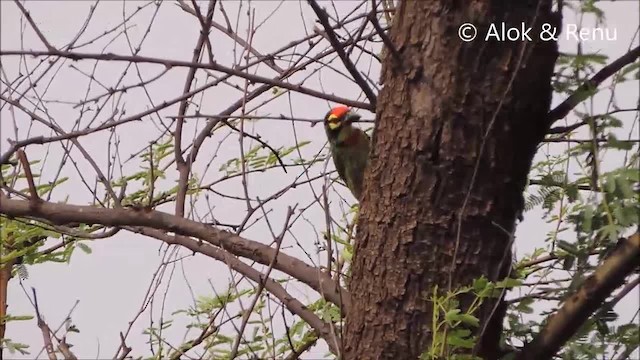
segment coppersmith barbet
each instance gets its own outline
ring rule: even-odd
[[[360,202],[362,191],[364,174],[368,159],[370,144],[370,138],[364,131],[352,125],[352,123],[359,120],[360,116],[354,113],[347,106],[337,106],[327,113],[324,119],[324,126],[330,146],[334,163],[337,171],[340,177],[346,184],[355,198]]]

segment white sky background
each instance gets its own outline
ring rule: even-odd
[[[70,264],[46,264],[29,267],[29,279],[23,282],[24,288],[36,287],[41,311],[52,328],[62,322],[76,300],[80,301],[71,318],[82,333],[70,335],[74,353],[81,358],[113,357],[119,344],[119,332],[124,331],[140,307],[152,276],[163,260],[159,241],[123,232],[112,238],[89,243],[94,254],[75,253]],[[313,31],[315,16],[305,2],[256,1],[250,4],[256,11],[256,24],[266,20],[253,39],[253,46],[265,55]],[[201,28],[195,18],[179,9],[173,2],[163,2],[139,55],[144,56],[190,61]],[[166,300],[164,316],[193,304],[192,294],[213,296],[209,281],[223,292],[231,276],[226,266],[201,256],[193,256],[177,262]],[[59,48],[69,42],[83,25],[93,1],[40,1],[25,5],[50,43]],[[638,44],[638,3],[630,1],[600,4],[606,15],[606,24],[600,26],[616,30],[617,40],[584,42],[584,52],[598,51],[613,60]],[[77,102],[85,97],[89,79],[69,66],[74,66],[90,74],[96,61],[65,61],[51,84],[47,87],[52,72],[36,87],[43,99]],[[159,121],[170,124],[166,116],[177,115],[178,106],[174,105],[154,115],[118,128],[119,152],[123,161],[157,138]],[[44,48],[13,2],[0,1],[1,49],[8,50]],[[273,101],[251,115],[279,115],[320,119],[328,109],[327,101],[292,92]],[[217,169],[227,160],[239,156],[237,133],[226,139],[208,171],[204,171],[218,144],[229,133],[225,130],[206,140],[194,170],[208,183],[223,176]],[[556,225],[541,221],[541,210],[526,213],[517,233],[516,250],[519,256],[541,246],[546,233]],[[283,188],[302,172],[300,168],[290,168],[287,175],[280,168],[249,176],[249,195],[263,199]],[[324,213],[316,203],[295,224],[292,231],[317,265],[316,232],[325,228]],[[94,17],[78,43],[84,43],[123,21],[123,2],[104,1],[99,4]],[[304,86],[354,100],[360,89],[350,81],[333,71],[325,69],[305,81]],[[295,188],[266,208],[274,210],[268,215],[275,232],[280,232],[287,206],[298,204],[299,210],[314,202],[310,185]],[[214,115],[242,97],[242,91],[219,85],[192,99],[202,113]],[[146,88],[155,105],[182,94],[187,68],[175,68]],[[92,198],[73,165],[68,161],[61,172],[71,179],[54,191],[53,200],[86,205]],[[244,125],[255,129],[273,148],[294,145],[290,122],[265,120]],[[43,169],[36,167],[35,172],[42,173],[42,181],[50,181],[58,170],[63,153],[59,144],[48,146],[31,145],[26,150],[30,161],[48,156]],[[211,41],[217,63],[229,66],[241,62],[242,48],[219,31],[212,30]],[[110,102],[97,120],[104,121],[117,107],[126,109],[125,117],[152,107],[143,90],[139,88],[126,92],[119,103]],[[31,345],[31,357],[42,348],[42,338],[34,320],[9,324],[6,336],[14,341]],[[245,217],[245,202],[224,199],[212,195],[213,214],[220,222],[237,222]],[[312,157],[323,147],[325,140],[322,127],[297,122],[295,131],[299,140],[313,140],[302,152],[303,156]],[[108,159],[109,132],[102,132],[79,140],[105,172]],[[49,114],[63,129],[72,130],[80,111],[65,103],[48,103]],[[126,344],[134,349],[132,356],[150,355],[142,330],[150,325],[147,311],[135,324]],[[9,291],[9,313],[13,315],[33,314],[33,310],[17,280],[13,278]],[[139,42],[157,9],[151,4],[130,21],[129,35],[135,45]],[[127,64],[123,62],[99,62],[95,80],[112,87]],[[620,108],[635,107],[638,96],[637,81],[617,86],[614,98]],[[233,23],[239,18],[238,34],[246,39],[247,1],[238,15],[239,1],[224,1],[224,6]],[[0,146],[7,147],[6,138],[15,138],[9,105],[3,104],[0,114]],[[21,139],[34,134],[50,135],[49,131],[37,125],[29,129],[29,117],[15,109]],[[334,186],[331,196],[333,216],[337,218],[347,204],[338,197],[339,192],[350,204],[353,200],[344,187]],[[267,243],[272,240],[265,222],[260,221],[241,235],[247,238]],[[76,150],[73,158],[91,186],[95,181],[95,172]],[[19,56],[2,58],[2,67],[9,79],[17,78]],[[628,296],[617,308],[622,315],[632,316],[639,305],[637,296]],[[126,55],[132,54],[122,33],[105,51]],[[605,112],[611,92],[605,91],[592,102],[581,106],[594,106],[593,114]],[[216,191],[242,196],[241,182],[237,179],[217,186]],[[186,120],[183,145],[191,144],[191,135],[204,124],[202,120]],[[116,33],[75,51],[99,54]],[[143,79],[147,79],[164,70],[162,65],[139,64]],[[167,333],[175,346],[183,337],[184,322],[177,322]],[[154,321],[159,320],[160,306],[173,263],[168,269],[154,308]],[[289,235],[284,242],[287,252],[309,261]],[[361,2],[340,1],[334,4],[341,17]],[[167,180],[156,186],[165,190],[174,185],[175,164],[167,168]],[[124,165],[124,175],[139,171],[140,161],[136,158]],[[561,52],[575,52],[575,41],[560,40]],[[140,82],[133,66],[125,78],[125,85]],[[609,169],[620,165],[620,156],[610,155],[604,166]],[[127,15],[146,2],[127,2],[124,9]],[[634,114],[620,114],[627,131],[634,120]],[[271,91],[248,104],[249,109],[272,97]],[[273,71],[261,64],[257,74],[274,78]],[[312,294],[299,286],[289,288],[293,295]],[[580,21],[568,11],[563,22],[576,24]],[[371,79],[378,80],[379,65],[373,61]],[[104,93],[104,89],[94,84],[89,97]],[[368,57],[364,56],[358,66],[365,72],[369,67]],[[200,217],[207,212],[206,202],[201,201],[197,207]],[[309,175],[322,174],[323,165],[315,165]],[[321,193],[323,181],[313,182],[314,192]],[[88,126],[93,113],[82,118],[81,127]],[[292,82],[300,82],[309,70],[293,77]],[[322,356],[325,352],[318,348],[308,356]],[[223,24],[224,20],[217,8],[215,20]],[[593,19],[585,18],[584,26],[595,26]],[[205,78],[200,70],[197,85],[203,85]],[[304,43],[295,51],[300,54],[309,47]],[[322,2],[331,14],[335,14],[329,2]],[[371,119],[372,114],[359,110],[364,118]],[[29,59],[30,70],[37,64],[37,60]],[[233,83],[243,87],[245,81],[234,79]],[[172,205],[160,209],[173,213]],[[555,105],[564,97],[554,97]],[[202,11],[206,12],[206,3],[201,3]],[[20,27],[26,27],[22,39]],[[563,148],[549,147],[552,152]],[[287,62],[278,62],[285,69]],[[352,59],[360,54],[356,49]],[[128,192],[136,187],[131,183]]]

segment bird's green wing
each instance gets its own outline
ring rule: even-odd
[[[367,165],[370,146],[370,138],[365,132],[359,131],[360,138],[357,145],[353,147],[350,157],[352,159],[351,168],[347,168],[346,172],[350,182],[348,186],[356,199],[360,200],[363,187],[365,169]]]
[[[338,173],[341,180],[348,186],[347,178],[346,177],[346,173],[345,162],[343,158],[344,157],[340,152],[340,150],[334,148],[332,152],[332,155],[335,167]]]

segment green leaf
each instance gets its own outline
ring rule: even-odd
[[[350,248],[349,247],[345,247],[342,252],[342,257],[344,258],[346,262],[350,263],[352,261],[353,255],[353,254]]]
[[[584,211],[581,213],[582,217],[580,220],[582,231],[586,233],[590,233],[592,230],[592,222],[594,215],[594,210],[592,206],[585,206]]]
[[[614,193],[616,189],[615,175],[612,173],[608,173],[606,176],[606,181],[604,185],[605,190],[610,194],[614,194]]]
[[[461,322],[472,326],[477,327],[479,326],[479,319],[476,317],[470,314],[461,314],[459,317]]]
[[[613,134],[608,134],[607,143],[606,142],[606,147],[623,150],[632,150],[633,146],[632,142],[618,140],[616,136]]]
[[[576,258],[577,257],[570,255],[568,255],[564,257],[563,262],[563,270],[567,271],[571,270],[575,262]]]
[[[17,352],[23,355],[27,355],[31,353],[25,349],[29,349],[29,345],[13,342],[8,338],[3,338],[5,339],[0,339],[0,344],[9,351],[10,354],[13,354]]]
[[[35,317],[34,316],[28,315],[17,315],[19,316],[6,315],[2,320],[2,322],[19,321],[26,321],[31,320]]]
[[[616,176],[615,179],[617,189],[619,190],[622,198],[627,199],[633,199],[635,198],[635,194],[632,187],[631,183],[624,177],[620,176]]]
[[[79,248],[84,252],[88,254],[90,254],[92,253],[92,249],[87,245],[81,242],[78,242],[76,243],[78,247]]]
[[[578,186],[575,184],[570,184],[565,188],[565,192],[567,196],[570,203],[571,203],[575,202],[578,198]]]
[[[460,309],[454,309],[447,311],[445,314],[445,321],[446,321],[451,324],[452,324],[455,322],[460,321]]]
[[[579,251],[577,247],[575,245],[563,240],[558,239],[556,242],[556,246],[562,250],[572,255],[579,255]]]
[[[471,338],[467,338],[459,335],[454,331],[453,333],[448,336],[447,337],[447,344],[455,348],[461,348],[470,349],[474,347],[475,343],[473,339]]]
[[[481,276],[481,277],[474,280],[473,285],[472,284],[475,293],[478,294],[480,293],[488,287],[489,282],[487,278],[483,276]]]
[[[599,234],[601,239],[606,239],[607,237],[610,242],[615,243],[617,240],[619,236],[621,228],[618,225],[614,224],[607,224],[600,228]]]
[[[522,284],[522,280],[513,278],[506,278],[496,283],[496,287],[499,288],[508,288],[508,289],[520,286]]]
[[[534,299],[531,297],[527,297],[518,302],[518,303],[515,307],[516,311],[522,313],[528,314],[532,314],[533,313],[533,309],[531,305],[534,304]]]

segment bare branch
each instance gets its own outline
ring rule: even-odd
[[[318,98],[343,104],[351,107],[375,111],[375,107],[371,104],[348,99],[336,96],[294,84],[253,74],[221,65],[216,63],[210,64],[186,62],[186,61],[163,59],[143,56],[129,55],[119,55],[111,53],[100,54],[94,53],[84,53],[65,51],[60,51],[12,50],[8,51],[2,50],[0,56],[26,55],[37,56],[56,56],[68,58],[73,60],[90,59],[109,61],[120,61],[136,63],[150,63],[163,65],[167,67],[183,67],[205,69],[217,71],[242,78],[253,82],[272,85]]]
[[[384,30],[381,26],[378,20],[376,10],[377,6],[376,5],[376,0],[372,0],[372,10],[369,16],[369,20],[376,30],[386,47],[391,53],[395,60],[398,61],[401,59],[400,55],[398,51],[395,47],[390,39],[387,35]],[[382,0],[383,4],[384,7],[384,0]]]
[[[77,140],[76,137],[68,137],[71,141],[78,149],[93,168],[98,176],[98,178],[114,201],[117,206],[120,206],[120,200],[116,195],[110,183],[91,156]],[[67,133],[53,122],[49,122],[44,119],[20,104],[20,103],[4,97],[5,96],[0,95],[0,99],[4,100],[23,111],[34,119],[58,133],[67,137]],[[10,158],[13,152],[20,148],[14,143],[9,150],[0,157],[0,164],[2,164]]]
[[[329,19],[326,13],[318,4],[315,0],[307,0],[309,4],[313,9],[326,32],[327,38],[349,72],[353,77],[355,82],[360,86],[371,104],[370,108],[375,109],[377,101],[377,97],[361,74],[345,52],[343,46],[339,41],[329,21]]]
[[[526,360],[531,359],[551,359],[589,317],[624,280],[626,276],[640,265],[640,233],[636,233],[627,239],[622,240],[611,254],[584,283],[580,289],[570,298],[565,302],[562,308],[552,315],[541,332],[516,355],[516,359]]]
[[[312,347],[317,343],[318,338],[314,337],[303,344],[297,349],[293,349],[292,353],[288,355],[285,359],[286,360],[294,360],[299,359],[301,355]]]
[[[247,133],[238,128],[234,126],[226,120],[221,120],[224,124],[233,130],[241,134],[241,136],[250,138],[256,141],[262,145],[262,147],[269,149],[270,151],[275,157],[279,163],[285,173],[287,173],[286,167],[279,154],[278,151],[271,146],[263,140],[261,138],[258,134],[258,136]],[[247,117],[240,116],[240,118],[245,118]]]
[[[554,253],[548,255],[539,257],[523,263],[518,265],[517,270],[520,270],[537,265],[538,265],[545,262],[552,261],[560,259],[560,256]],[[587,255],[596,255],[598,254],[603,250],[600,249],[592,251]]]
[[[57,359],[52,341],[53,335],[49,327],[43,319],[40,312],[38,303],[36,290],[32,287],[33,297],[33,304],[35,309],[37,321],[37,325],[40,329],[43,337],[44,344],[49,360],[57,360]]]
[[[554,122],[563,118],[568,115],[570,111],[574,108],[581,102],[590,96],[590,90],[595,89],[603,82],[625,66],[635,61],[640,55],[640,47],[636,47],[600,70],[589,80],[577,88],[575,92],[556,107],[548,113],[546,127],[547,130]]]
[[[262,115],[218,115],[198,113],[194,115],[186,115],[181,117],[186,119],[195,118],[202,118],[225,119],[236,119],[259,120],[274,120],[290,122],[303,122],[310,123],[312,127],[319,123],[323,123],[323,119],[314,119],[294,117],[288,117],[282,114],[278,116]],[[372,119],[359,119],[353,122],[362,123],[373,123],[376,121]],[[170,118],[177,118],[180,116],[167,116]]]
[[[183,245],[190,249],[204,254],[229,265],[233,270],[237,271],[258,284],[264,284],[263,287],[277,298],[293,313],[299,316],[304,320],[325,339],[330,348],[333,350],[329,325],[323,321],[296,298],[292,296],[276,281],[266,275],[256,270],[225,251],[206,244],[199,244],[198,241],[181,236],[169,236],[160,231],[149,228],[144,228],[139,231],[169,243]],[[269,265],[274,267],[281,260],[278,260]]]
[[[346,314],[350,305],[350,298],[346,290],[342,289],[339,284],[324,273],[296,258],[285,254],[281,252],[276,254],[274,249],[266,245],[184,218],[162,212],[135,208],[120,208],[110,209],[87,206],[70,205],[41,201],[36,207],[32,207],[28,201],[9,199],[4,193],[0,192],[0,213],[13,217],[32,217],[41,218],[57,224],[71,223],[100,224],[111,226],[139,226],[155,228],[197,238],[228,251],[237,256],[248,258],[265,265],[269,264],[276,257],[275,268],[294,277],[324,295],[325,299],[341,307]]]
[[[77,358],[70,349],[70,345],[66,342],[66,337],[63,337],[59,342],[58,349],[63,355],[65,358],[65,360],[77,360]]]
[[[25,175],[28,185],[30,196],[30,201],[36,204],[40,199],[37,190],[35,186],[34,179],[29,162],[28,161],[26,154],[23,150],[17,150],[17,157],[21,164],[24,170]]]
[[[228,357],[232,359],[236,358],[238,351],[246,326],[261,295],[266,286],[267,281],[271,280],[269,277],[273,269],[275,257],[268,267],[266,272],[259,277],[261,278],[258,282],[258,288],[255,293],[254,297],[248,309],[244,310],[243,318],[240,327],[238,331],[238,335],[232,347],[231,355]],[[276,253],[279,253],[284,235],[289,227],[289,223],[290,219],[293,214],[293,209],[288,208],[283,230],[279,236],[275,239],[276,243]],[[329,340],[326,343],[331,344]],[[263,207],[260,208],[264,211]]]
[[[636,277],[635,279],[629,282],[609,301],[600,308],[597,314],[603,315],[608,311],[614,308],[615,305],[637,286],[640,284],[640,277]]]
[[[272,55],[266,56],[262,54],[248,44],[244,39],[239,36],[229,28],[226,28],[218,23],[212,20],[211,26],[227,35],[241,46],[249,49],[249,51],[259,59],[264,59],[264,63],[280,75],[284,75],[285,70],[279,67],[275,62]],[[189,6],[184,0],[177,0],[179,7],[186,12],[192,15],[197,17],[196,11]]]
[[[177,119],[174,135],[174,151],[176,163],[179,175],[178,186],[178,190],[176,198],[175,211],[177,216],[184,216],[185,206],[185,200],[187,192],[189,175],[191,171],[191,158],[187,163],[182,155],[182,132],[184,119]],[[206,19],[202,25],[202,29],[195,48],[193,52],[192,62],[197,63],[200,57],[204,45],[208,37],[216,2],[216,0],[210,0]],[[183,94],[189,92],[195,77],[196,67],[191,67],[188,72],[183,91]],[[188,106],[188,98],[184,98],[180,103],[178,114],[184,116]]]
[[[537,179],[530,179],[529,182],[530,185],[549,186],[561,187],[562,188],[569,186],[570,184],[559,182],[555,182],[550,180],[544,179],[545,180]],[[594,188],[590,185],[577,185],[573,184],[572,186],[575,186],[578,190],[591,191],[602,191],[598,188]]]
[[[14,2],[18,7],[25,17],[31,26],[38,37],[43,43],[48,50],[52,51],[56,51],[56,48],[51,45],[43,34],[35,23],[30,14],[22,4],[19,0],[14,0]]]
[[[122,360],[126,359],[127,355],[132,351],[132,348],[126,345],[126,340],[124,335],[121,331],[119,335],[121,343],[120,347],[118,351],[120,354],[116,359],[118,360]],[[122,349],[122,352],[120,353],[120,349]]]

